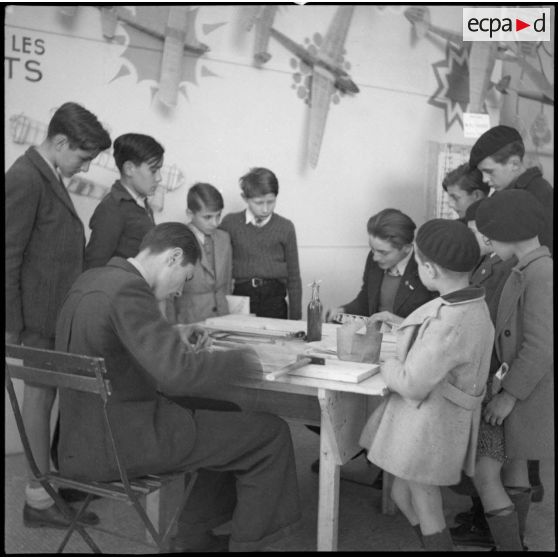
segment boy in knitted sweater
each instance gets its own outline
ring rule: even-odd
[[[250,297],[250,312],[257,316],[279,318],[301,319],[301,300],[302,290],[295,228],[292,222],[274,212],[279,187],[277,178],[273,172],[265,168],[253,168],[239,179],[242,196],[247,205],[246,210],[226,215],[219,227],[230,234],[233,253],[233,263],[234,295],[246,296]],[[288,294],[288,306],[285,298]]]

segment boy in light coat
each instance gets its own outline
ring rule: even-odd
[[[494,334],[483,290],[469,285],[469,274],[480,258],[479,248],[473,233],[460,221],[434,219],[423,225],[418,231],[415,242],[415,256],[421,281],[428,288],[439,292],[440,296],[417,309],[402,322],[397,332],[397,356],[382,365],[381,374],[391,392],[385,401],[372,415],[361,434],[360,445],[368,450],[369,460],[395,476],[391,496],[414,528],[427,551],[452,551],[453,547],[443,514],[440,486],[456,484],[460,480],[462,470],[473,476],[481,402],[484,396]]]

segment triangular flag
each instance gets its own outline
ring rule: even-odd
[[[521,20],[516,18],[516,31],[519,31],[528,27],[531,25]]]

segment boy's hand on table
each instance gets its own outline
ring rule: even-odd
[[[502,390],[492,398],[486,406],[483,415],[485,422],[494,425],[501,425],[506,417],[510,414],[514,407],[516,401],[515,397],[504,390]]]

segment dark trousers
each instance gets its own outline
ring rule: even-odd
[[[250,312],[260,317],[268,317],[273,318],[288,319],[288,308],[285,298],[287,294],[285,284],[278,280],[271,280],[255,288],[250,282],[246,282],[235,284],[233,295],[248,296],[250,299]]]
[[[200,474],[189,499],[179,518],[177,536],[182,546],[193,547],[206,531],[219,525],[232,518],[230,552],[249,552],[257,550],[286,534],[301,517],[295,464],[290,431],[286,423],[277,417],[264,413],[231,412],[225,413],[198,409],[194,414],[197,430],[196,443],[184,462],[184,467],[200,469]]]

